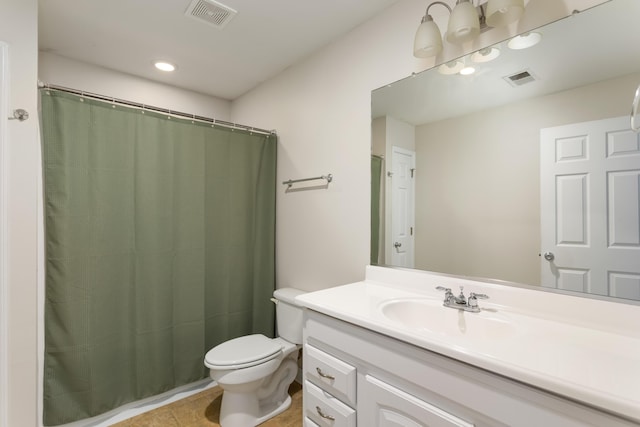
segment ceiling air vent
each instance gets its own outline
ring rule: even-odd
[[[524,85],[533,82],[537,80],[535,76],[528,70],[524,70],[508,76],[503,77],[508,83],[515,87]]]
[[[237,13],[237,11],[227,6],[212,0],[193,0],[185,12],[185,15],[204,22],[217,28],[221,29],[225,27]]]

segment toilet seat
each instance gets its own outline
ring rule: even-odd
[[[264,363],[277,357],[280,353],[282,349],[282,345],[277,341],[260,334],[254,334],[236,338],[225,342],[215,347],[208,352],[205,357],[205,364],[208,368],[219,369],[237,369],[246,368]]]

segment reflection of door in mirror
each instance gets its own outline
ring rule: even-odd
[[[640,154],[639,137],[629,129],[629,116],[560,126],[541,130],[541,250],[554,256],[541,257],[541,277],[543,286],[622,298],[640,300],[640,172],[638,160]]]
[[[391,220],[391,231],[390,236],[391,242],[386,242],[387,248],[391,250],[391,260],[393,265],[410,268],[414,268],[414,240],[415,192],[414,188],[415,162],[415,152],[398,147],[392,146],[392,173],[390,177],[390,197],[392,201],[392,208],[390,212]]]
[[[413,268],[415,263],[415,179],[416,175],[415,134],[415,126],[389,116],[373,119],[372,127],[372,179],[374,175],[374,163],[376,156],[382,159],[379,199],[372,181],[372,213],[375,208],[380,217],[379,228],[375,228],[376,218],[372,217],[372,264],[390,264],[398,266]],[[373,239],[379,243],[376,247]]]

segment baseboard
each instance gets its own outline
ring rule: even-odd
[[[166,405],[216,386],[217,384],[208,378],[199,381],[181,386],[158,395],[153,396],[126,404],[103,414],[93,417],[66,424],[58,427],[106,427],[116,423],[121,422],[133,417]]]

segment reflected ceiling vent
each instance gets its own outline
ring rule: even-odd
[[[185,12],[185,15],[206,23],[220,29],[224,28],[232,19],[237,13],[237,11],[227,6],[212,0],[193,0]]]
[[[524,70],[508,76],[503,77],[509,84],[515,87],[522,86],[529,83],[536,81],[538,79],[531,72],[530,70]]]

